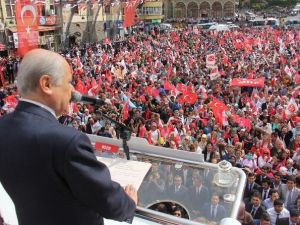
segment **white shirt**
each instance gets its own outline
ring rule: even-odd
[[[270,219],[271,225],[275,225],[277,216],[277,212],[275,210],[273,206],[272,208],[268,209],[267,212],[270,216]],[[284,209],[280,212],[279,217],[280,218],[289,218],[290,216],[290,215],[289,211],[285,208],[282,208]]]
[[[51,113],[55,118],[57,118],[54,110],[51,108],[39,102],[32,100],[21,98],[20,97],[19,101],[27,102],[38,106],[45,109]]]

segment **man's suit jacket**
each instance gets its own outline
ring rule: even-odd
[[[216,212],[216,216],[214,217],[212,216],[211,207],[211,203],[205,203],[202,208],[201,212],[202,216],[203,216],[207,219],[213,221],[219,221],[227,216],[226,214],[226,210],[224,206],[219,204],[217,205]]]
[[[295,187],[293,192],[291,200],[292,204],[291,206],[287,206],[285,207],[289,210],[295,206],[296,205],[296,201],[298,197],[299,195],[300,197],[300,189],[299,189]],[[288,191],[287,186],[288,185],[284,184],[282,186],[282,200],[285,202],[288,197],[287,194],[288,196]]]
[[[90,225],[104,224],[102,217],[123,221],[134,217],[135,205],[119,184],[112,181],[107,167],[96,159],[90,141],[86,135],[72,128],[61,125],[49,111],[34,104],[20,101],[14,113],[7,115],[0,119],[0,181],[14,202],[18,219],[20,225]]]
[[[250,201],[251,195],[252,197],[253,192],[257,191],[261,193],[261,188],[262,190],[261,186],[256,183],[253,184],[253,187],[251,191],[249,190],[248,185],[249,187],[248,181],[245,187],[244,194],[244,198],[245,202],[246,202]]]
[[[291,225],[290,222],[290,218],[279,218],[279,220],[278,225]],[[300,225],[300,223],[296,223],[295,225]]]
[[[194,186],[190,187],[187,193],[188,197],[188,206],[192,207],[191,208],[191,210],[195,210],[200,211],[203,205],[204,204],[208,202],[210,198],[210,194],[208,188],[202,185],[201,189],[199,193],[196,192],[196,187]]]
[[[165,195],[169,198],[171,199],[169,200],[175,200],[181,202],[179,203],[183,203],[185,202],[187,197],[186,195],[188,190],[185,186],[181,185],[178,191],[176,193],[175,190],[175,186],[174,184],[170,186],[166,189]]]
[[[286,184],[280,183],[276,190],[279,192],[280,199],[282,199],[283,190],[283,186]],[[276,189],[274,187],[274,183],[272,183],[271,188],[274,189]]]
[[[254,216],[252,216],[254,220],[255,219],[260,219],[262,215],[265,211],[265,209],[261,204],[258,209],[256,211]],[[245,208],[247,212],[251,213],[253,206],[254,205],[250,203],[248,204],[247,204]]]

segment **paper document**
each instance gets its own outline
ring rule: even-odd
[[[129,184],[133,185],[136,189],[137,190],[138,190],[144,178],[151,167],[151,165],[153,164],[144,162],[127,160],[118,158],[112,158],[98,157],[97,155],[97,159],[108,167],[113,181],[120,183],[121,186],[124,187]]]

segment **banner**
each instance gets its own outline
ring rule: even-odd
[[[131,0],[130,2],[126,2],[125,4],[124,13],[124,20],[123,27],[126,28],[134,25],[135,23],[135,19],[136,11],[137,1],[135,1]]]
[[[297,103],[296,103],[294,98],[291,98],[287,106],[286,107],[285,112],[287,116],[289,116],[295,114],[299,109],[297,105]]]
[[[15,5],[15,14],[17,26],[18,40],[18,55],[23,56],[30,50],[38,47],[38,35],[39,37],[37,21],[38,15],[36,8],[36,6],[31,2],[27,0],[16,0]]]
[[[214,54],[210,54],[206,56],[206,67],[209,68],[213,67],[215,65],[216,61],[216,55]]]
[[[231,84],[230,86],[247,87],[264,87],[264,78],[251,79],[243,78],[234,78],[233,80],[232,78]]]

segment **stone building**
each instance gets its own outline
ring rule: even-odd
[[[164,5],[165,14],[165,18],[192,18],[194,19],[211,18],[234,17],[235,13],[235,0],[165,0]]]

